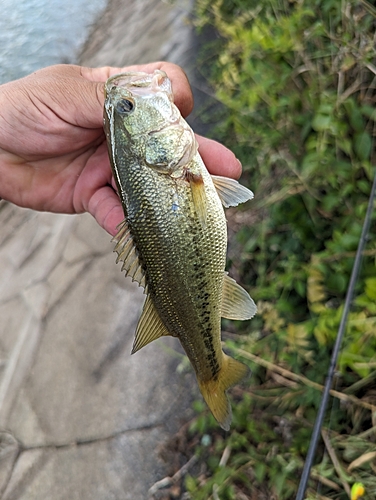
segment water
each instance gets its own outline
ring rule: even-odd
[[[0,84],[21,77],[43,67],[62,62],[74,62],[78,50],[84,42],[88,33],[88,29],[107,4],[105,0],[0,0]]]

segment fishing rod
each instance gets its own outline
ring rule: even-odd
[[[312,466],[316,449],[320,434],[334,376],[347,321],[354,293],[355,287],[359,274],[363,251],[367,242],[376,191],[376,170],[374,178],[367,209],[359,242],[353,266],[349,285],[346,296],[344,308],[335,343],[333,350],[329,367],[320,404],[312,434],[309,447],[297,493],[296,500],[304,500],[304,497]]]

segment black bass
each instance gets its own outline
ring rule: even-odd
[[[223,207],[234,206],[253,198],[253,193],[234,180],[209,174],[199,154],[194,134],[174,104],[170,81],[164,72],[156,71],[152,74],[142,73],[124,73],[109,78],[105,85],[104,124],[113,173],[125,215],[125,220],[115,238],[118,261],[123,261],[122,270],[145,288],[146,299],[136,331],[132,354],[160,336],[171,335],[179,339],[195,371],[201,392],[215,418],[224,429],[228,430],[231,422],[231,408],[225,391],[244,378],[249,371],[246,366],[223,353],[221,346],[221,317],[244,320],[252,318],[256,312],[256,306],[246,291],[227,275],[225,268],[227,241],[226,222]]]

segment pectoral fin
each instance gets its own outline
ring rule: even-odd
[[[251,319],[257,311],[257,308],[254,302],[247,292],[241,286],[237,284],[235,280],[229,277],[225,272],[224,277],[221,310],[221,316],[228,319],[241,320]]]
[[[252,192],[247,188],[243,186],[233,179],[225,177],[212,175],[212,179],[215,187],[219,196],[224,207],[227,208],[231,206],[236,206],[241,203],[251,200],[254,196]]]
[[[133,281],[138,282],[140,286],[145,288],[146,284],[145,276],[138,258],[138,255],[129,228],[124,220],[119,227],[120,228],[117,234],[112,240],[117,242],[114,250],[118,255],[116,262],[123,261],[122,270],[124,270],[126,275],[131,277]]]
[[[160,318],[149,295],[146,298],[143,308],[142,313],[137,326],[134,343],[131,354],[133,354],[151,342],[163,336],[170,335]]]

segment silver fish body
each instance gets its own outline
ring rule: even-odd
[[[125,220],[116,238],[117,244],[115,248],[127,274],[144,286],[147,296],[136,332],[132,353],[162,335],[172,335],[179,339],[195,370],[200,389],[213,414],[223,428],[228,429],[231,421],[231,410],[225,391],[244,377],[248,370],[243,364],[225,355],[221,347],[221,316],[233,319],[248,319],[256,313],[256,307],[248,294],[225,273],[227,238],[226,223],[223,206],[235,205],[252,197],[251,192],[233,180],[212,176],[208,172],[198,152],[194,134],[173,103],[170,81],[163,72],[157,71],[153,75],[142,73],[125,73],[111,78],[106,82],[105,125],[112,168],[125,215]]]

